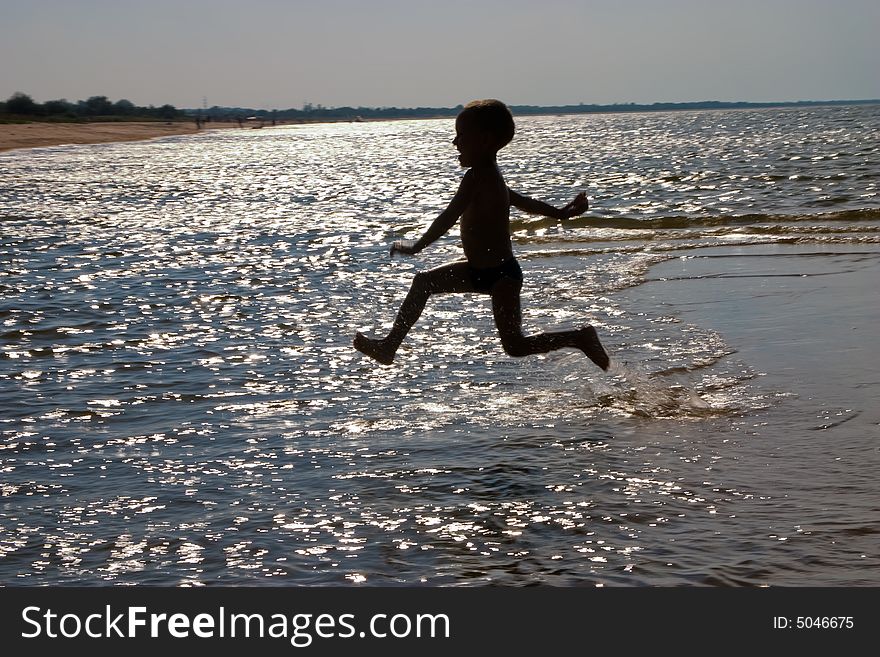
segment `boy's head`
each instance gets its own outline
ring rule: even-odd
[[[473,101],[467,104],[457,117],[456,122],[456,127],[459,132],[474,132],[488,139],[488,145],[496,152],[511,142],[515,131],[514,121],[511,113],[507,106],[500,101],[491,99]]]

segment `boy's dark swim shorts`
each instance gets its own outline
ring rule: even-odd
[[[503,278],[508,277],[521,284],[523,280],[523,276],[521,268],[519,264],[515,258],[509,258],[497,266],[489,268],[477,268],[471,267],[470,271],[471,279],[475,291],[483,293],[490,293],[495,284]]]

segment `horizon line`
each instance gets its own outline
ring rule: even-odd
[[[586,102],[559,104],[505,103],[509,108],[552,109],[589,107],[593,108],[674,106],[681,105],[772,106],[781,106],[811,104],[880,104],[880,98],[851,98],[849,99],[811,99],[760,101],[730,100],[662,101],[642,102],[633,101],[606,103],[590,103]],[[208,107],[181,107],[185,111],[218,108],[223,109],[251,109],[257,111],[309,111],[314,112],[352,109],[381,110],[443,110],[450,111],[463,108],[464,104],[460,103],[454,106],[440,106],[422,105],[410,106],[388,105],[325,105],[318,103],[305,102],[301,108],[292,107],[282,108],[266,108],[215,104]]]

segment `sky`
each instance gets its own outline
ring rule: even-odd
[[[515,105],[561,105],[583,103],[722,101],[880,99],[880,1],[869,0],[219,0],[0,0],[0,100],[22,91],[40,102],[61,98],[77,100],[98,94],[143,105],[169,103],[181,108],[219,105],[272,109],[299,108],[306,102],[328,106],[450,107],[477,98],[495,97]]]

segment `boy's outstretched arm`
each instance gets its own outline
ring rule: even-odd
[[[546,203],[519,194],[508,188],[510,204],[526,212],[558,219],[564,219],[573,217],[581,214],[587,211],[589,204],[585,192],[578,193],[575,199],[562,208],[557,208]]]
[[[468,171],[463,178],[458,190],[446,209],[435,219],[422,237],[415,241],[395,241],[391,248],[391,257],[396,253],[400,253],[412,255],[422,250],[435,241],[450,229],[464,212],[470,202],[473,191],[473,176],[472,171]]]

